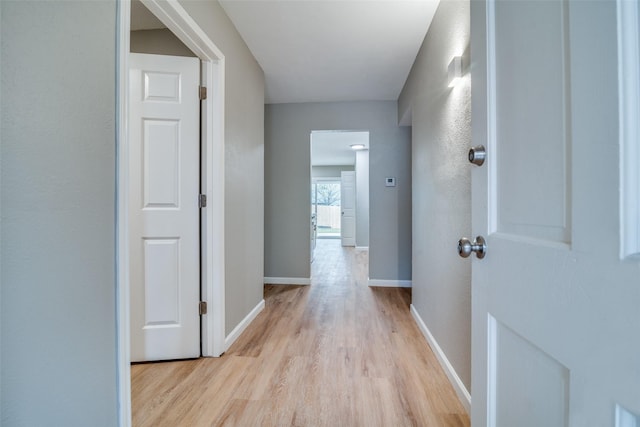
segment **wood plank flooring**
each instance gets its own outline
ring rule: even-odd
[[[409,312],[410,290],[395,288],[369,288],[366,283],[368,253],[340,247],[340,240],[319,240],[313,267],[312,286],[265,286],[265,309],[221,358],[132,365],[132,406],[134,427],[189,426],[420,426],[447,427],[470,426],[469,418]]]

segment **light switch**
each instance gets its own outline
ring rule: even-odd
[[[394,187],[396,186],[395,177],[386,177],[385,182],[385,186],[388,187]]]

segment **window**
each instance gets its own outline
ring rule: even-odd
[[[341,199],[340,186],[340,181],[332,180],[317,180],[312,183],[311,195],[312,207],[312,213],[316,213],[317,229],[317,237],[340,237],[340,231],[341,209],[340,203]]]

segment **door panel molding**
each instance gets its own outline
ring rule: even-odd
[[[487,187],[488,207],[488,215],[487,234],[492,234],[498,232],[497,162],[492,154],[496,152],[497,148],[497,104],[496,100],[497,94],[496,65],[496,52],[495,1],[490,0],[486,2],[486,45],[484,46],[486,55],[486,107],[486,129],[486,140],[487,152],[490,153],[486,161],[486,166],[488,169],[488,183]]]
[[[515,2],[471,1],[472,145],[486,145],[489,165],[496,153],[489,149],[488,136],[498,143],[520,144],[520,150],[504,151],[506,160],[537,148],[540,135],[526,131],[537,123],[516,127],[518,141],[504,140],[500,120],[516,115],[503,113],[511,106],[526,119],[547,122],[546,104],[553,104],[553,112],[560,112],[559,81],[562,73],[568,73],[569,85],[565,94],[571,116],[566,118],[567,133],[563,133],[556,119],[551,136],[559,154],[567,136],[576,144],[568,147],[570,238],[563,241],[519,234],[500,228],[492,205],[497,197],[511,197],[527,206],[529,193],[512,191],[489,197],[490,168],[472,166],[472,235],[483,235],[489,226],[487,257],[472,260],[472,425],[494,426],[531,425],[559,426],[610,425],[623,423],[636,426],[640,388],[632,375],[640,354],[640,345],[635,333],[639,323],[637,267],[635,260],[619,261],[637,252],[638,234],[625,227],[624,221],[638,222],[638,165],[637,136],[630,137],[628,126],[618,141],[617,130],[637,120],[640,102],[630,107],[623,102],[631,91],[634,102],[640,99],[638,77],[639,16],[637,2],[622,0],[606,2]],[[525,78],[522,83],[529,91],[513,92],[519,98],[498,97],[514,83],[504,86],[503,77],[532,76],[527,67],[531,50],[549,54],[549,62],[538,56],[532,67],[535,73],[540,65],[551,67],[553,90],[549,90],[547,78]],[[562,177],[562,162],[542,162],[541,171],[529,172],[529,185],[545,178],[546,169],[553,168]],[[560,31],[561,24],[568,39],[566,64],[559,63]],[[618,87],[630,83],[618,75],[632,57],[632,89]],[[538,209],[554,208],[558,193],[537,203]],[[541,37],[522,35],[523,25],[536,25]],[[498,41],[497,70],[492,70],[491,45]],[[631,53],[625,53],[619,38],[633,37]],[[504,163],[497,162],[495,173],[504,173]],[[497,97],[489,88],[498,81]],[[500,55],[511,54],[512,60],[501,60]],[[621,24],[621,19],[631,17],[631,24]],[[503,102],[495,111],[491,103]],[[614,209],[619,199],[621,210]],[[592,31],[596,22],[600,31]]]
[[[620,255],[621,259],[632,257],[640,258],[640,124],[638,120],[640,113],[640,12],[637,1],[617,0],[618,35],[618,54],[620,129],[620,246]]]
[[[545,87],[548,96],[553,90],[553,83],[558,87],[554,95],[560,102],[550,104],[551,111],[546,114],[549,122],[558,117],[555,127],[525,120],[519,120],[523,112],[499,111],[505,93],[509,94],[510,100],[523,98],[527,93],[527,72],[532,80],[543,79],[548,65],[543,61],[536,61],[535,50],[525,64],[513,63],[514,71],[508,75],[498,76],[499,65],[514,58],[509,51],[517,41],[509,39],[500,44],[496,40],[498,5],[504,7],[524,7],[524,5],[507,2],[498,3],[494,0],[488,0],[486,5],[487,59],[487,137],[489,178],[488,197],[489,209],[488,224],[489,234],[500,232],[520,239],[543,240],[571,245],[571,179],[570,158],[571,154],[569,73],[567,7],[566,3],[547,3],[548,7],[559,7],[561,19],[557,26],[550,25],[546,42],[548,47],[545,52],[552,50],[552,46],[559,46],[554,59],[562,66],[562,75],[551,74]],[[518,135],[513,133],[515,127],[524,125],[528,122],[533,125],[526,131],[548,136],[552,133],[561,134],[564,144],[561,148],[550,142],[553,138],[539,137],[540,144],[519,156],[510,156],[511,160],[500,164],[505,150],[513,150],[512,143]],[[563,168],[562,173],[555,177],[542,176],[534,183],[528,179],[541,162],[559,162]],[[508,192],[525,191],[529,196],[529,206],[514,206],[504,203],[510,199]],[[536,210],[538,199],[556,191],[556,209]],[[512,89],[499,88],[499,79]],[[522,94],[518,94],[518,88],[522,88]],[[499,166],[503,174],[498,173]],[[522,32],[526,35],[526,28]]]
[[[504,426],[534,426],[547,425],[549,416],[555,421],[551,425],[569,425],[569,394],[570,372],[568,368],[526,338],[488,314],[488,391],[487,426],[495,427]],[[501,401],[509,401],[508,405],[500,405]],[[535,382],[539,382],[536,387],[528,387]],[[537,419],[543,412],[545,419]],[[544,411],[535,410],[544,407]],[[504,365],[508,367],[505,372]],[[513,406],[514,400],[517,406]]]

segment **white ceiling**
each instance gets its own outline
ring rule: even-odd
[[[311,165],[316,166],[349,165],[355,165],[355,151],[349,147],[353,144],[364,144],[368,150],[369,144],[369,132],[363,131],[313,131],[311,135],[312,144],[311,149],[312,156]]]
[[[397,100],[440,0],[220,0],[220,2],[265,72],[266,85],[265,102],[270,103],[387,100]],[[312,165],[354,165],[356,155],[349,145],[359,143],[368,144],[368,132],[313,131]],[[163,24],[137,0],[132,2],[131,21],[132,30],[164,28]]]
[[[372,100],[397,100],[440,0],[222,0],[221,4],[263,69],[266,81],[265,103],[353,101]]]

